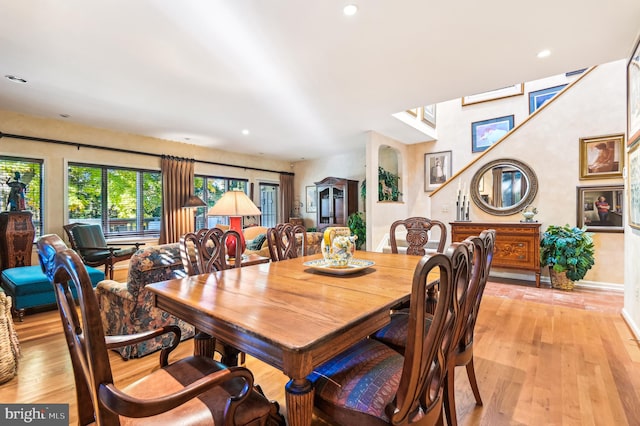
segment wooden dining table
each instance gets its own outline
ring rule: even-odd
[[[307,377],[315,368],[389,323],[390,309],[409,300],[414,270],[421,257],[417,256],[357,251],[355,258],[372,261],[374,265],[353,273],[339,275],[320,271],[303,263],[321,258],[320,254],[204,274],[150,284],[145,287],[155,295],[156,306],[192,324],[200,331],[227,342],[236,348],[280,370],[290,378],[285,388],[288,425],[310,425],[312,420],[314,389]],[[209,356],[213,353],[199,353]]]

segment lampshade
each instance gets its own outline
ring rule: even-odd
[[[191,195],[187,200],[182,207],[183,208],[192,208],[205,207],[206,203],[199,197],[195,195]]]
[[[230,191],[227,191],[208,211],[208,216],[239,216],[260,215],[261,212],[248,196],[243,191],[237,190]]]

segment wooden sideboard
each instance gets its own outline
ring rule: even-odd
[[[452,236],[452,242],[462,241],[469,236],[479,235],[485,229],[496,229],[496,237],[494,255],[492,263],[492,267],[527,270],[535,273],[536,286],[540,288],[540,223],[536,222],[531,223],[519,222],[451,222]]]

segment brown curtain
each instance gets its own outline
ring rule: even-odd
[[[165,244],[178,242],[181,236],[194,230],[193,213],[190,209],[181,208],[193,191],[194,183],[194,160],[166,156],[162,156],[161,165],[163,196],[163,205],[159,244]]]
[[[280,205],[282,222],[289,222],[291,209],[293,205],[294,197],[294,176],[282,173],[280,176]]]

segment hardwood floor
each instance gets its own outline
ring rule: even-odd
[[[640,347],[620,315],[623,302],[622,295],[579,289],[569,292],[512,283],[490,282],[487,287],[476,329],[475,359],[477,377],[485,406],[476,406],[463,368],[456,371],[456,396],[459,425],[640,425]],[[0,401],[31,403],[70,403],[71,424],[77,421],[73,378],[65,341],[61,331],[57,311],[26,315],[24,323],[16,323],[22,351],[18,376],[0,387]],[[279,401],[284,410],[284,385],[287,379],[282,373],[248,356],[247,364],[268,397]],[[139,359],[124,361],[116,353],[111,353],[110,358],[118,384],[129,383],[157,366],[158,358],[155,354]],[[190,340],[181,344],[170,359],[182,358],[192,352],[194,343]],[[325,425],[321,419],[315,419],[313,425]]]

